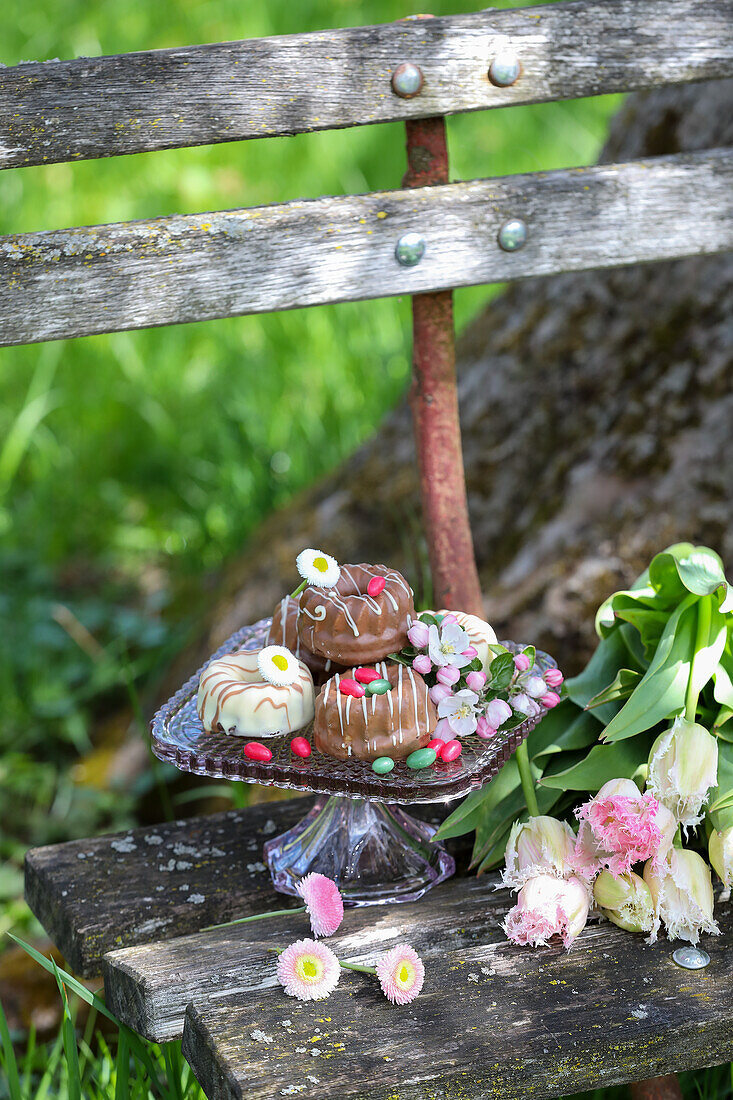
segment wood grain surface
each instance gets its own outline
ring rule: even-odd
[[[733,3],[729,0],[580,0],[510,11],[486,11],[457,16],[271,38],[132,53],[127,55],[25,63],[0,70],[0,167],[12,167],[109,156],[174,147],[189,146],[599,94],[724,76],[733,73]],[[424,71],[424,88],[415,99],[402,99],[391,91],[391,73],[403,61],[411,61]],[[509,49],[519,57],[523,71],[515,85],[499,89],[488,80],[488,67],[497,52]]]
[[[565,271],[606,267],[721,251],[733,247],[733,151],[726,149],[641,161],[348,197],[328,198],[255,208],[0,238],[0,344],[14,344],[336,302],[415,293]],[[416,267],[402,267],[395,258],[395,246],[402,233],[418,231],[426,240],[425,256]],[[529,241],[521,251],[510,253],[499,248],[496,235],[504,222],[517,216],[527,221]]]

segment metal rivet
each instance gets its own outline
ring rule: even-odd
[[[399,263],[403,266],[409,267],[416,266],[421,260],[425,252],[426,244],[424,237],[415,232],[410,232],[402,236],[398,241],[395,250],[395,255]]]
[[[394,93],[402,98],[412,98],[418,95],[422,89],[424,81],[422,72],[418,66],[409,62],[403,62],[393,71],[391,83]]]
[[[521,75],[521,65],[518,56],[509,49],[501,49],[492,60],[488,73],[489,79],[494,86],[505,87],[513,85]]]
[[[705,968],[710,962],[710,957],[707,952],[699,948],[689,945],[677,948],[673,953],[672,957],[675,963],[681,967],[690,970],[696,970]]]
[[[498,235],[498,242],[501,248],[508,252],[513,252],[519,250],[526,244],[528,233],[526,224],[522,219],[516,218],[508,221],[501,226]]]

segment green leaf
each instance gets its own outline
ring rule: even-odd
[[[572,751],[586,748],[597,743],[603,727],[593,715],[587,712],[576,712],[576,717],[565,724],[563,728],[554,736],[548,738],[532,758],[532,745],[528,743],[531,758],[538,762],[543,757],[557,754],[566,751]],[[557,707],[538,725],[537,730],[541,730],[544,724],[561,707]]]
[[[710,623],[707,635],[696,650],[691,678],[693,690],[699,695],[703,688],[711,679],[719,665],[727,639],[726,618],[720,611],[716,605],[715,596],[709,595],[701,598],[698,602],[698,615],[703,604],[708,603],[710,610]]]
[[[689,543],[681,543],[672,546],[656,556],[651,563],[649,572],[652,585],[661,594],[668,594],[673,598],[683,598],[687,592],[700,596],[711,595],[719,590],[719,601],[725,603],[728,592],[728,588],[722,562],[718,554],[710,548],[702,546],[694,546]]]
[[[677,608],[670,617],[652,662],[633,694],[604,730],[603,741],[614,741],[629,738],[680,712],[684,704],[694,647],[697,617],[695,605],[698,599],[690,594]]]
[[[587,705],[588,709],[593,709],[603,704],[630,696],[642,679],[642,672],[623,668],[619,670],[613,681],[609,685],[590,700]]]
[[[710,792],[708,811],[716,827],[721,828],[718,822],[721,814],[727,811],[732,807],[728,800],[733,792],[733,744],[718,740],[718,786]]]
[[[515,670],[513,653],[508,652],[504,652],[492,660],[489,667],[489,673],[490,677],[489,681],[492,691],[499,692],[507,690],[511,682]]]
[[[714,685],[713,698],[724,707],[733,708],[733,656],[728,646],[723,650],[718,664],[713,673]]]
[[[540,782],[541,787],[551,787],[562,791],[569,790],[596,792],[609,780],[615,778],[632,778],[640,767],[646,762],[654,738],[647,735],[629,740],[624,740],[609,744],[598,745],[592,749],[585,758],[565,771],[549,776],[545,776]]]
[[[485,859],[486,855],[516,819],[527,817],[524,795],[522,789],[517,789],[507,796],[480,825],[477,831],[471,861],[471,867],[478,865]],[[538,788],[536,792],[540,814],[546,814],[561,796],[561,792]]]
[[[2,1005],[0,1002],[0,1047],[3,1052],[2,1067],[4,1068],[8,1087],[10,1100],[23,1100],[18,1071],[17,1064],[9,1029]]]
[[[115,1065],[116,1069],[115,1100],[129,1100],[129,1085],[130,1053],[129,1044],[126,1035],[120,1032]]]
[[[628,665],[628,652],[620,633],[616,631],[608,637],[600,642],[584,670],[577,676],[564,681],[568,697],[581,708],[585,708],[591,699],[602,690],[613,680],[620,668]],[[616,704],[609,704],[596,712],[596,717],[605,724],[611,720],[618,711]]]
[[[477,819],[481,812],[486,790],[490,789],[491,784],[486,789],[471,792],[441,824],[434,835],[434,840],[442,840],[464,834],[475,830]]]
[[[68,1100],[81,1100],[81,1088],[82,1084],[78,1056],[78,1050],[75,1029],[68,1002],[67,994],[55,961],[51,959],[53,971],[62,1000],[63,1010],[62,1031],[64,1050],[67,1066],[67,1082]]]
[[[623,608],[635,606],[641,609],[661,609],[657,600],[657,595],[652,585],[647,584],[630,590],[619,590],[607,598],[600,606],[596,614],[595,621],[596,633],[602,638],[609,636],[618,625],[617,606]]]
[[[418,617],[419,621],[429,626],[439,626],[439,618],[428,612],[421,612]]]

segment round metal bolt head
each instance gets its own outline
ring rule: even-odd
[[[395,249],[395,253],[397,260],[402,266],[409,267],[416,266],[421,260],[425,252],[426,244],[424,237],[414,231],[403,235],[398,241]]]
[[[423,74],[419,67],[409,62],[403,62],[393,71],[391,84],[394,93],[402,98],[413,98],[421,92],[424,81]]]
[[[521,65],[519,59],[514,52],[508,49],[503,49],[498,52],[492,61],[488,73],[489,79],[494,86],[505,87],[513,85],[521,75]]]
[[[696,970],[705,968],[710,962],[710,957],[706,951],[691,945],[687,945],[678,948],[674,951],[672,957],[675,963],[681,967],[691,970]]]
[[[512,252],[519,250],[526,244],[528,233],[526,224],[522,219],[514,218],[504,223],[499,230],[498,237],[498,242],[503,251]]]

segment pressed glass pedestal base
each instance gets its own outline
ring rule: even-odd
[[[442,844],[432,840],[435,828],[410,816],[399,806],[345,797],[318,798],[310,813],[287,832],[267,842],[264,847],[264,855],[277,891],[297,895],[296,884],[309,872],[318,872],[336,881],[346,903],[353,906],[417,900],[429,889],[454,874],[455,863]]]

